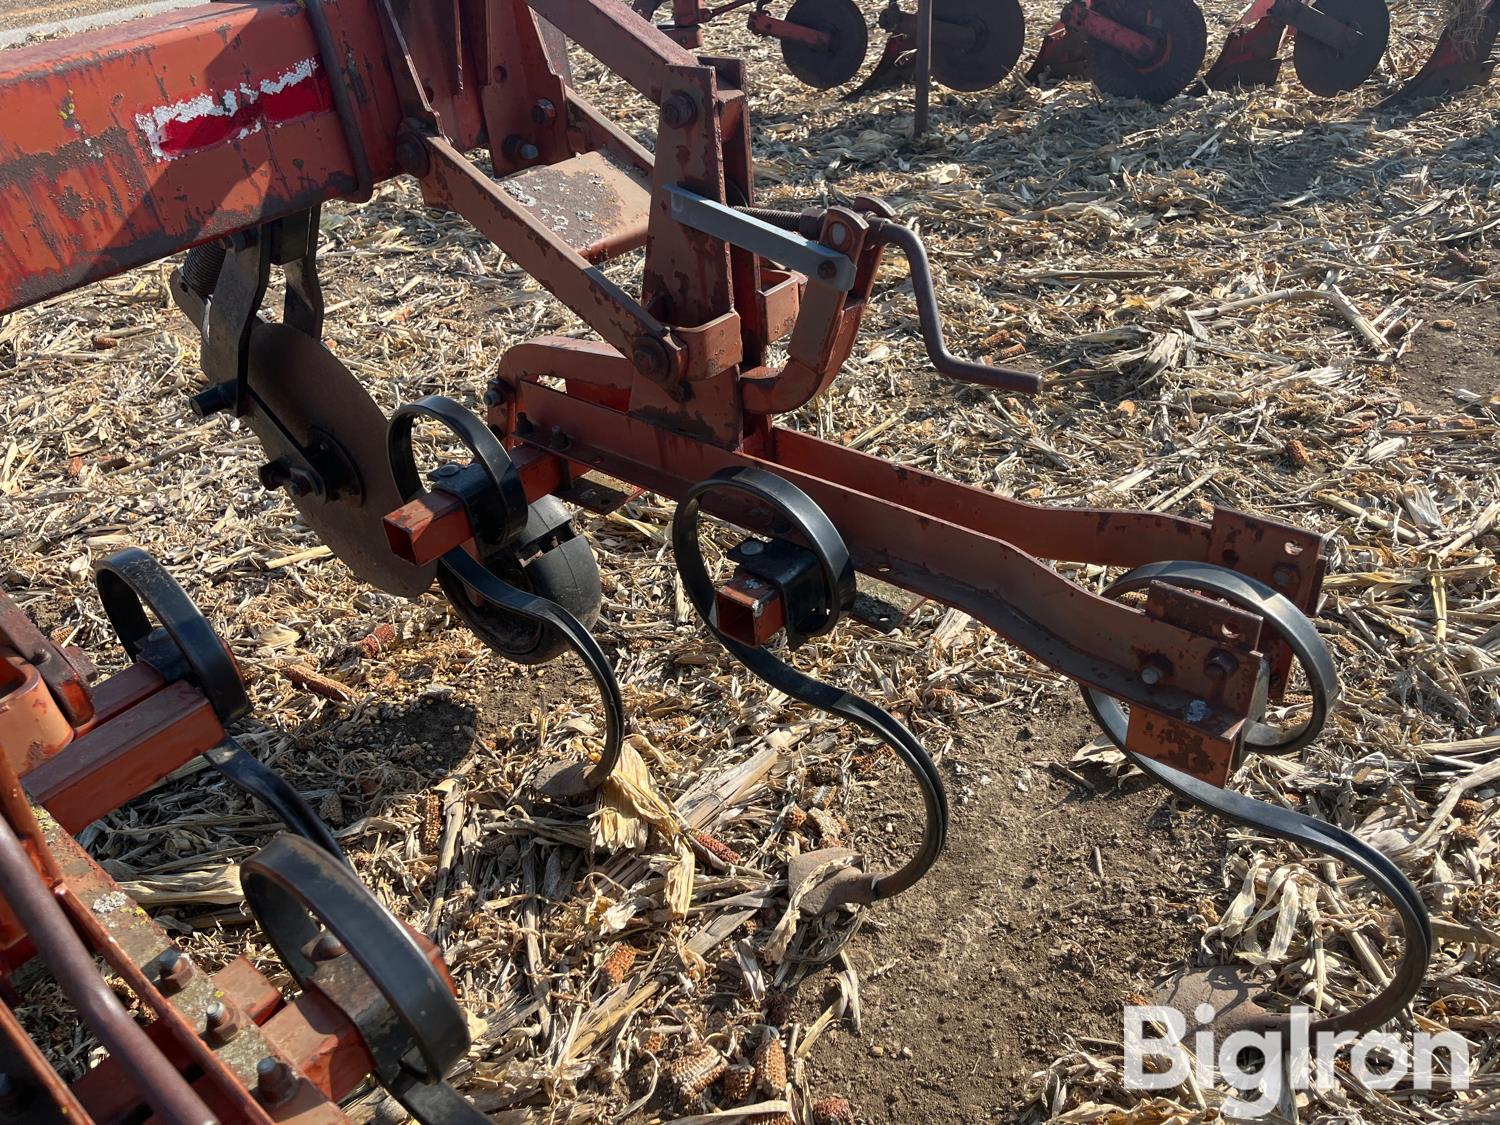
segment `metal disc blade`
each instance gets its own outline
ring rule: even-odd
[[[1385,51],[1389,38],[1389,12],[1385,0],[1317,0],[1316,6],[1321,12],[1360,32],[1358,43],[1349,50],[1341,51],[1303,32],[1298,32],[1293,43],[1293,61],[1298,78],[1310,92],[1325,97],[1355,89],[1373,74]]]
[[[1443,97],[1488,81],[1493,67],[1490,56],[1500,32],[1500,0],[1492,0],[1482,10],[1449,20],[1422,69],[1393,94],[1383,101],[1378,108],[1387,109],[1409,99]]]
[[[801,82],[816,89],[829,89],[850,81],[858,71],[868,49],[868,31],[863,14],[853,0],[796,0],[786,15],[786,21],[826,33],[831,38],[827,50],[788,40],[781,40],[783,57],[789,72]]]
[[[1139,31],[1153,30],[1163,34],[1163,42],[1157,54],[1147,62],[1140,62],[1125,53],[1098,40],[1091,39],[1088,45],[1089,71],[1095,85],[1101,92],[1120,97],[1134,97],[1158,104],[1168,101],[1186,89],[1198,72],[1206,55],[1207,33],[1203,13],[1192,0],[1128,0],[1114,5],[1111,14],[1121,22]]]
[[[973,92],[990,88],[1005,78],[1018,62],[1025,43],[1025,18],[1019,0],[934,0],[933,19],[932,74],[937,81],[953,90]]]
[[[416,597],[431,587],[436,566],[416,567],[396,557],[384,536],[383,517],[403,504],[391,474],[386,441],[387,420],[356,377],[322,345],[296,329],[279,324],[258,323],[252,337],[249,384],[255,395],[246,421],[261,441],[269,460],[288,454],[291,443],[262,410],[270,410],[297,441],[307,443],[319,437],[335,445],[360,480],[353,495],[330,500],[314,495],[290,498],[309,527],[359,579],[397,596]]]

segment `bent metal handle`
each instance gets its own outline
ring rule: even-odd
[[[424,417],[441,423],[468,448],[487,480],[485,489],[462,497],[474,532],[474,542],[482,556],[514,544],[527,523],[527,505],[524,487],[507,451],[491,430],[469,411],[443,396],[429,396],[398,408],[391,419],[388,438],[392,472],[402,499],[408,502],[424,492],[414,458],[412,439],[416,420]],[[494,606],[558,632],[581,659],[598,689],[605,716],[605,736],[600,758],[582,779],[587,788],[597,789],[613,771],[621,755],[625,725],[623,699],[612,666],[597,640],[579,620],[556,603],[506,583],[460,546],[445,552],[439,563],[439,577],[450,596],[459,584]]]
[[[765,649],[748,646],[719,628],[714,586],[702,555],[699,537],[700,508],[704,496],[717,491],[738,492],[775,509],[809,545],[817,558],[828,590],[827,619],[807,631],[809,636],[829,632],[854,596],[854,572],[845,543],[822,510],[800,489],[772,473],[756,468],[727,469],[693,486],[680,498],[672,524],[673,547],[684,589],[704,623],[724,647],[756,676],[794,699],[854,722],[889,744],[912,773],[922,793],[925,815],[923,838],[915,854],[900,868],[883,876],[867,876],[867,901],[890,897],[914,885],[942,855],[950,816],[941,777],[924,747],[897,719],[875,704],[811,678],[770,655]]]
[[[910,228],[894,221],[877,218],[871,220],[871,226],[880,240],[901,249],[908,261],[921,334],[935,369],[940,373],[954,379],[996,389],[1031,394],[1037,393],[1042,385],[1042,376],[1017,369],[961,359],[948,350],[942,328],[935,290],[935,284],[925,248],[918,234]]]

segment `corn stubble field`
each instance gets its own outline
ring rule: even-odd
[[[960,613],[918,604],[890,637],[846,627],[797,653],[797,665],[890,707],[938,756],[956,809],[949,853],[927,882],[870,911],[831,964],[839,926],[785,926],[787,857],[835,838],[898,854],[916,823],[901,766],[874,743],[769,691],[720,652],[678,592],[666,536],[672,505],[648,494],[609,518],[581,518],[602,567],[607,602],[596,632],[617,665],[650,791],[612,801],[611,815],[538,803],[528,785],[539,766],[590,745],[598,715],[586,679],[570,660],[526,670],[491,656],[431,596],[410,604],[358,585],[255,477],[257,442],[229,421],[193,422],[184,397],[200,385],[193,332],[168,304],[166,262],[0,320],[0,580],[48,629],[117,668],[122,660],[91,589],[90,564],[129,544],[165,561],[230,642],[258,708],[240,738],[316,803],[382,901],[442,944],[474,1022],[475,1047],[458,1081],[498,1122],[668,1121],[751,1104],[767,1120],[833,1120],[831,1098],[847,1098],[855,1120],[1199,1121],[1217,1119],[1226,1089],[1194,1084],[1139,1095],[1123,1088],[1120,1007],[1187,963],[1250,967],[1283,1000],[1345,1007],[1400,958],[1386,905],[1345,872],[1173,804],[1098,744],[1075,690]],[[1500,891],[1494,883],[1500,750],[1500,315],[1496,308],[1500,85],[1414,112],[1375,114],[1373,104],[1425,58],[1443,14],[1398,5],[1385,68],[1363,91],[1322,102],[1294,85],[1151,106],[1100,100],[1087,85],[936,96],[932,139],[910,144],[910,90],[885,90],[855,104],[802,88],[731,18],[707,28],[708,49],[749,58],[761,202],[796,207],[866,192],[886,197],[928,239],[953,350],[1047,371],[1045,390],[1028,401],[939,381],[924,359],[903,264],[887,265],[856,353],[836,387],[789,423],[894,460],[1046,504],[1135,507],[1204,516],[1221,503],[1333,533],[1324,631],[1344,680],[1344,705],[1301,760],[1252,760],[1235,787],[1352,827],[1387,851],[1421,888],[1442,939],[1425,990],[1397,1031],[1454,1029],[1472,1045],[1468,1091],[1368,1090],[1348,1076],[1279,1107],[1304,1121],[1476,1121],[1500,1113]],[[455,217],[430,213],[401,181],[361,208],[330,206],[322,220],[328,343],[386,409],[431,392],[474,405],[502,350],[536,335],[581,331],[576,320]],[[272,965],[241,910],[235,865],[277,831],[264,812],[200,773],[170,782],[84,832],[89,849],[200,958],[214,966],[240,951]],[[54,1057],[76,1071],[95,1047],[40,985],[24,1013]],[[578,57],[578,85],[648,143],[655,118],[632,93]],[[1237,11],[1210,7],[1211,53]],[[361,1119],[393,1119],[374,1091],[355,1106]],[[1029,5],[1032,42],[1055,12]],[[1076,566],[1065,573],[1095,587],[1109,576]]]

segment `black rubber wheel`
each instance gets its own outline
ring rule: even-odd
[[[522,547],[493,554],[484,560],[485,567],[511,586],[556,603],[589,629],[599,618],[603,597],[598,563],[587,540],[573,531],[569,509],[556,497],[546,496],[529,506],[527,525],[519,538]],[[500,609],[487,602],[476,605],[465,584],[444,567],[438,567],[438,582],[457,613],[485,644],[516,663],[531,665],[545,663],[571,649],[568,641],[554,629]]]
[[[781,41],[784,62],[789,72],[800,81],[814,89],[829,89],[846,83],[857,74],[868,50],[868,31],[863,14],[853,0],[796,0],[784,18],[789,22],[827,33],[831,39],[830,48],[823,50],[787,40]]]
[[[1342,51],[1299,31],[1293,43],[1293,61],[1298,78],[1306,89],[1319,96],[1328,97],[1355,89],[1374,73],[1387,47],[1390,31],[1390,14],[1385,0],[1317,0],[1317,8],[1325,14],[1359,31],[1361,35],[1358,45],[1347,51]]]
[[[1123,0],[1113,6],[1116,19],[1140,31],[1159,30],[1165,38],[1155,57],[1144,63],[1098,40],[1088,42],[1088,69],[1094,85],[1103,93],[1122,98],[1137,98],[1156,104],[1165,103],[1185,90],[1201,68],[1206,54],[1207,34],[1203,13],[1193,0]]]
[[[1019,60],[1025,44],[1025,15],[1018,0],[935,0],[933,10],[935,33],[932,51],[932,76],[941,84],[955,91],[976,92],[995,86],[1009,74]],[[969,26],[975,32],[974,42],[963,47],[945,45],[936,38],[936,25],[939,21]]]

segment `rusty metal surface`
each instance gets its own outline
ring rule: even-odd
[[[94,667],[77,649],[62,649],[40,631],[25,612],[10,598],[0,592],[0,647],[14,650],[22,659],[35,666],[62,712],[75,727],[81,727],[93,719],[94,713],[88,685],[96,673]],[[0,230],[0,241],[5,237]]]
[[[17,773],[25,773],[66,747],[73,740],[74,728],[61,711],[36,667],[0,647],[0,751]]]
[[[889,464],[886,488],[868,493],[842,482],[832,461],[815,474],[792,466],[785,456],[762,459],[663,431],[646,422],[527,382],[518,389],[518,405],[540,432],[559,431],[569,439],[568,456],[580,463],[674,498],[721,469],[756,465],[786,478],[811,496],[836,523],[859,570],[897,586],[964,610],[1004,635],[1046,665],[1182,726],[1181,739],[1234,741],[1248,716],[1210,704],[1215,685],[1203,671],[1214,651],[1227,646],[1238,659],[1238,676],[1253,675],[1261,660],[1244,648],[1145,615],[1088,593],[1004,539],[944,519],[918,503],[907,507],[909,471]],[[1143,667],[1156,655],[1166,656],[1173,667],[1149,685],[1142,680]],[[1204,529],[1184,520],[1201,547]],[[775,431],[777,447],[786,439],[785,431]]]
[[[281,3],[209,4],[79,36],[0,53],[0,247],[0,310],[12,309],[165,256],[196,243],[353,191],[357,185],[311,28],[299,6]],[[393,170],[392,141],[375,124],[388,117],[393,101],[378,69],[369,67],[358,74],[355,111],[363,122],[373,173],[383,179]],[[337,45],[355,58],[378,57],[378,27],[368,16],[368,0],[341,0],[334,29]]]
[[[205,698],[191,685],[176,682],[75,741],[63,752],[53,756],[25,776],[25,784],[33,799],[46,807],[68,831],[76,831],[141,793],[193,757],[223,741],[225,731]]]
[[[649,189],[638,179],[599,153],[588,152],[554,165],[541,165],[504,179],[499,186],[587,261],[597,263],[644,246],[650,197]]]
[[[95,1125],[95,1119],[89,1114],[24,1029],[8,1004],[0,999],[0,1058],[4,1058],[8,1067],[18,1064],[41,1090],[32,1092],[33,1097],[45,1096],[55,1113],[49,1117],[42,1105],[22,1105],[16,1108],[25,1111],[29,1120],[43,1122],[62,1121],[72,1125]]]
[[[15,911],[71,1003],[114,1058],[119,1058],[153,1109],[175,1125],[216,1125],[217,1117],[148,1039],[143,1029],[132,1020],[98,972],[89,953],[38,871],[34,868],[14,828],[0,820],[0,893]]]

